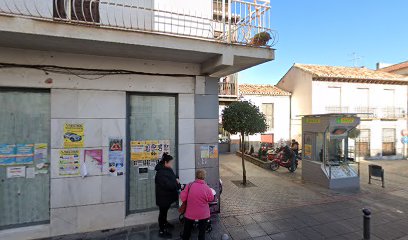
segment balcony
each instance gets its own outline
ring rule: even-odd
[[[218,84],[218,89],[219,101],[222,102],[226,102],[237,101],[238,99],[238,78],[237,74],[233,74],[226,77],[221,78],[219,83]]]
[[[349,107],[341,106],[327,106],[325,107],[326,113],[349,113]]]
[[[194,0],[141,0],[135,1],[127,0],[22,0],[0,0],[0,15],[9,15],[70,24],[84,24],[100,28],[110,28],[131,31],[138,31],[187,37],[225,43],[263,47],[272,47],[277,40],[275,32],[270,29],[270,7],[269,0]],[[258,33],[265,33],[266,38],[260,38]]]
[[[193,64],[188,66],[193,75],[208,75],[216,77],[226,76],[242,70],[274,59],[274,51],[272,47],[276,41],[275,32],[270,29],[270,9],[269,0],[134,0],[0,0],[0,47],[16,48],[84,54],[102,56],[111,56]]]

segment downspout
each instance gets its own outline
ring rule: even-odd
[[[289,138],[287,139],[291,139],[292,137],[292,93],[289,97],[289,109],[290,113],[289,124]]]

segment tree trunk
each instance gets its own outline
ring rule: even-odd
[[[242,162],[243,178],[243,185],[245,186],[247,183],[246,176],[246,172],[244,156],[245,152],[244,135],[244,133],[241,133],[241,154],[242,152],[241,157]]]

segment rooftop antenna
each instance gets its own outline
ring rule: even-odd
[[[358,55],[356,52],[354,52],[351,54],[352,58],[348,61],[352,61],[353,62],[353,66],[356,67],[358,67],[359,61],[363,59],[363,57]]]

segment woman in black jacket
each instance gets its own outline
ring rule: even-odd
[[[155,169],[157,172],[155,177],[156,199],[156,204],[159,208],[159,216],[158,220],[159,224],[159,236],[163,238],[170,238],[173,236],[167,231],[170,229],[175,227],[167,221],[167,214],[169,209],[171,205],[178,200],[178,190],[180,187],[179,181],[174,172],[172,168],[173,166],[173,157],[166,153],[164,153],[161,160],[157,165]]]

